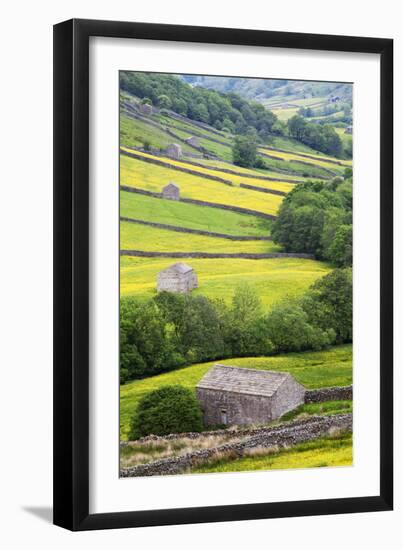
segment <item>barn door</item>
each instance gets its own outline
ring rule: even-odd
[[[221,409],[221,424],[226,425],[227,425],[227,410],[225,409]]]

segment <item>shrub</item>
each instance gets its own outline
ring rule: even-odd
[[[334,332],[331,330],[322,330],[321,328],[312,326],[309,322],[308,316],[299,304],[295,301],[290,300],[286,300],[275,305],[267,317],[266,322],[268,336],[272,343],[276,352],[282,352],[312,350],[320,350],[331,344],[334,339]]]
[[[162,387],[149,393],[143,397],[132,420],[132,424],[130,438],[135,439],[151,434],[158,435],[167,435],[171,433],[194,432],[200,432],[203,426],[202,421],[202,414],[200,406],[193,392],[179,385],[171,385]]]

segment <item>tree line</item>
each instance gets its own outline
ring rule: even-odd
[[[226,94],[198,87],[193,87],[176,76],[160,74],[120,71],[120,89],[135,95],[145,101],[164,109],[170,109],[191,119],[209,124],[219,130],[225,130],[234,134],[244,134],[253,127],[262,139],[272,134],[284,134],[284,128],[275,115],[261,104],[254,102],[250,102],[233,93]]]
[[[350,268],[336,269],[313,284],[301,298],[288,297],[273,306],[269,311],[264,309],[260,299],[253,287],[245,283],[236,288],[231,302],[228,306],[223,300],[208,298],[202,295],[187,295],[163,292],[146,301],[132,297],[121,300],[120,317],[120,376],[121,384],[133,379],[146,377],[194,363],[230,357],[271,355],[283,352],[311,350],[320,350],[330,345],[352,341],[352,280]]]
[[[298,252],[314,254],[317,258],[327,260],[340,267],[352,265],[352,178],[335,177],[328,182],[306,182],[295,187],[285,198],[280,207],[277,218],[272,225],[271,234],[275,243],[282,245],[287,252]],[[351,171],[347,168],[346,175],[351,175]]]
[[[295,115],[287,121],[288,135],[316,150],[339,158],[343,156],[343,145],[339,136],[333,127],[329,125],[322,125],[310,122],[298,115]]]

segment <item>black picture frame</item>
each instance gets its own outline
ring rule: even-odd
[[[73,19],[54,26],[54,524],[72,530],[84,530],[195,523],[391,510],[393,505],[393,289],[393,43],[392,39],[320,35],[233,29]],[[378,495],[352,498],[250,504],[93,514],[89,512],[89,255],[89,41],[92,36],[271,47],[381,54],[381,114],[380,137],[381,141],[380,188],[381,207],[380,334],[381,341],[380,358],[380,490]]]

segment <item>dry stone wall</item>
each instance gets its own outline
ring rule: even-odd
[[[178,474],[220,454],[228,452],[234,457],[242,457],[249,449],[291,446],[325,436],[332,430],[352,431],[352,414],[330,416],[314,417],[305,420],[295,421],[275,427],[251,431],[242,441],[230,442],[211,448],[191,452],[180,456],[162,459],[146,464],[139,465],[131,468],[122,469],[120,473],[121,477],[138,477],[158,475],[171,475]]]
[[[195,199],[185,198],[180,198],[179,201],[192,204],[233,211],[243,214],[249,214],[260,218],[267,219],[276,219],[276,216],[269,214],[264,213],[250,209],[223,204],[204,201]],[[126,191],[155,197],[162,198],[162,194],[160,193],[145,190],[140,188],[122,185],[121,184],[120,189]]]
[[[334,400],[352,400],[353,396],[353,386],[346,386],[344,387],[331,387],[319,389],[305,391],[305,403],[315,403]]]
[[[207,231],[208,230],[203,230],[191,229],[173,225],[154,222],[147,221],[121,216],[120,219],[122,221],[154,227],[158,228],[165,229],[177,232],[201,235],[222,238],[227,239],[233,241],[272,241],[272,238],[268,236],[238,236]]]
[[[286,258],[291,258],[314,259],[314,256],[310,254],[298,253],[238,253],[218,253],[196,252],[163,252],[122,249],[119,254],[122,256],[131,256],[155,258],[153,257],[184,258],[232,258],[253,259],[258,260],[263,259]]]

